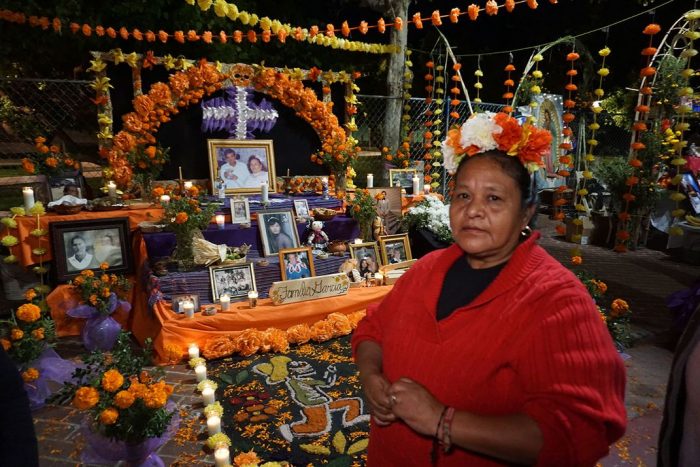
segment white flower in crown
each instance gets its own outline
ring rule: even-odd
[[[491,112],[476,113],[464,123],[460,130],[460,145],[465,148],[472,146],[479,148],[479,152],[486,152],[497,148],[498,144],[494,138],[494,134],[500,134],[502,131],[502,127],[495,123],[493,119],[495,113]]]

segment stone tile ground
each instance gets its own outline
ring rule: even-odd
[[[673,348],[677,335],[672,326],[672,318],[663,302],[670,293],[689,286],[700,277],[700,267],[675,261],[663,252],[647,249],[621,254],[598,247],[586,245],[582,247],[585,268],[609,285],[609,293],[628,301],[633,311],[634,334],[637,338],[636,344],[627,352],[630,356],[625,363],[628,373],[626,404],[630,421],[626,436],[612,447],[610,455],[598,464],[605,467],[634,465],[639,467],[656,465],[656,441],[661,421],[666,382],[670,370]],[[175,438],[161,448],[160,454],[167,466],[213,465],[213,457],[204,450],[203,443],[206,438],[206,428],[201,413],[203,407],[195,392],[194,373],[182,364],[166,368],[166,380],[175,386],[174,397],[182,417],[181,428]],[[49,406],[34,413],[36,430],[39,441],[41,466],[79,466],[82,437],[79,432],[80,415],[74,410],[64,407]],[[540,226],[544,234],[540,242],[553,256],[566,263],[573,245],[551,235],[554,230],[551,221],[542,218]],[[59,343],[58,352],[66,358],[79,354],[80,343],[74,339],[64,339]]]

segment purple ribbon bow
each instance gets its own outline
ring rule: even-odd
[[[79,305],[67,311],[67,315],[76,318],[82,318],[87,320],[81,334],[85,347],[91,351],[98,349],[103,350],[111,350],[115,343],[121,329],[121,325],[110,316],[120,307],[128,313],[131,309],[131,304],[118,298],[116,294],[112,292],[108,300],[108,304],[107,315],[103,314],[95,307],[85,304]]]

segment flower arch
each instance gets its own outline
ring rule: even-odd
[[[173,74],[169,78],[168,83],[162,82],[154,83],[147,94],[138,95],[133,100],[134,111],[122,116],[123,129],[113,137],[111,147],[101,148],[101,156],[107,159],[111,171],[108,175],[123,187],[128,186],[133,176],[133,169],[127,159],[128,153],[139,145],[155,143],[155,134],[162,123],[169,121],[171,116],[179,113],[180,108],[185,108],[222,88],[226,80],[230,79],[236,85],[253,85],[256,90],[277,99],[284,105],[293,109],[296,114],[312,126],[322,143],[333,141],[345,141],[347,137],[337,118],[332,111],[332,102],[325,103],[318,98],[313,90],[305,87],[300,79],[294,79],[287,74],[273,69],[260,66],[251,66],[243,71],[240,66],[228,74],[220,72],[215,65],[202,60],[199,64]],[[153,159],[152,164],[163,163],[158,159]]]

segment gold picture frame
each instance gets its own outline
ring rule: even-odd
[[[276,179],[273,140],[246,140],[224,139],[210,139],[208,143],[211,186],[214,187],[223,180],[226,195],[261,193],[261,183],[266,182],[270,191],[275,193],[276,189],[275,181]],[[256,164],[254,160],[259,161],[260,165]]]
[[[279,251],[280,269],[282,280],[287,280],[298,279],[315,276],[315,269],[313,259],[313,255],[311,247],[304,247],[283,249]],[[295,258],[295,263],[291,263],[290,258],[293,254]]]
[[[349,249],[351,258],[356,259],[358,263],[357,268],[363,278],[368,273],[374,274],[374,273],[378,272],[382,264],[377,242],[363,242],[365,243],[353,244],[354,243],[349,244]],[[368,260],[366,265],[362,262]]]
[[[410,244],[408,234],[404,233],[405,234],[389,235],[379,237],[379,241],[383,264],[385,265],[403,263],[412,259]]]

